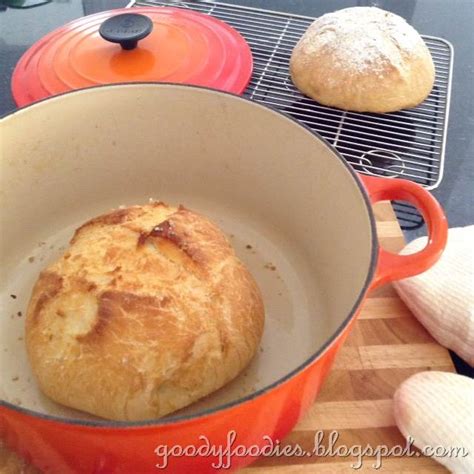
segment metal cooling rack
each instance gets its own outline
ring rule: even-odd
[[[232,26],[244,36],[251,48],[254,59],[253,75],[244,95],[259,102],[273,106],[291,115],[320,134],[336,147],[349,163],[360,173],[389,177],[402,177],[418,183],[428,189],[435,189],[442,179],[451,86],[453,50],[451,44],[443,39],[423,35],[435,63],[436,76],[433,89],[428,98],[416,108],[387,114],[354,113],[324,106],[301,94],[293,85],[289,76],[289,61],[292,50],[314,18],[204,0],[186,1],[160,1],[149,0],[132,2],[134,6],[171,6],[193,10],[219,18]]]

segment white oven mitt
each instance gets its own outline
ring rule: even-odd
[[[431,371],[417,373],[403,382],[394,394],[394,416],[398,427],[404,436],[413,440],[413,444],[426,454],[456,474],[474,474],[474,380],[457,374],[442,372]]]
[[[448,231],[448,240],[446,248],[439,261],[431,268],[422,274],[396,282],[394,286],[402,299],[417,318],[441,345],[452,350],[472,366],[474,365],[474,225],[461,228],[453,228]],[[426,244],[428,238],[424,237],[410,242],[403,250],[401,254],[413,253],[422,249]]]

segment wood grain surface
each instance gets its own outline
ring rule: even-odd
[[[372,292],[365,301],[358,320],[336,359],[332,370],[313,406],[282,444],[298,445],[309,451],[313,448],[315,433],[322,429],[324,436],[321,445],[328,448],[330,433],[336,430],[338,437],[333,452],[343,445],[349,448],[384,447],[406,446],[406,441],[397,428],[393,417],[392,400],[395,390],[408,377],[418,372],[428,370],[455,371],[447,350],[436,343],[426,330],[414,317],[390,284]],[[435,473],[448,472],[440,464],[412,449],[418,454],[412,457],[404,456],[393,456],[382,458],[380,469],[375,469],[376,456],[363,457],[362,467],[356,471],[352,467],[357,461],[357,457],[313,456],[307,457],[261,458],[249,468],[243,470],[241,474],[326,474],[343,472],[422,473]],[[377,221],[377,227],[380,243],[386,249],[397,253],[404,245],[404,238],[390,203],[386,202],[376,204],[374,209]]]
[[[365,302],[358,321],[345,344],[342,348],[315,404],[281,445],[298,445],[309,452],[314,447],[314,438],[319,430],[324,435],[321,445],[327,447],[332,432],[336,431],[338,438],[334,446],[333,451],[344,445],[349,448],[370,446],[374,450],[381,446],[391,447],[407,445],[405,440],[394,424],[392,409],[392,399],[394,392],[401,382],[413,374],[425,370],[455,371],[447,350],[438,345],[414,317],[399,298],[390,284],[371,293]],[[261,458],[250,467],[243,470],[241,474],[330,474],[339,472],[432,473],[448,472],[434,460],[418,455],[412,457],[394,456],[382,458],[380,470],[373,467],[377,460],[373,455],[364,457],[362,466],[357,472],[352,467],[357,461],[356,457],[316,456],[299,457],[295,456]],[[404,246],[403,236],[390,203],[378,203],[375,208],[379,238],[384,248],[396,252]],[[32,466],[26,466],[17,456],[6,449],[0,442],[0,474],[38,473]]]

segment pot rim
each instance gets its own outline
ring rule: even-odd
[[[330,337],[309,357],[295,368],[274,382],[250,394],[232,401],[202,411],[195,414],[171,416],[161,419],[152,419],[136,421],[98,420],[85,420],[63,417],[41,413],[34,410],[22,407],[0,399],[0,405],[28,416],[62,424],[99,428],[150,428],[183,423],[214,415],[243,404],[255,399],[281,386],[306,369],[326,352],[345,331],[359,308],[374,277],[378,259],[379,249],[375,220],[371,202],[366,189],[354,170],[347,162],[336,148],[317,132],[313,131],[305,124],[299,122],[287,113],[283,112],[272,106],[260,103],[243,96],[202,86],[165,82],[121,82],[123,83],[105,84],[69,91],[42,99],[1,115],[0,120],[13,116],[26,110],[48,101],[53,101],[67,95],[86,93],[90,90],[102,88],[139,87],[170,87],[204,90],[223,95],[247,102],[255,106],[264,108],[283,116],[294,124],[303,128],[328,147],[342,163],[353,179],[361,192],[368,214],[371,231],[371,251],[369,267],[365,281],[351,309],[346,317]]]

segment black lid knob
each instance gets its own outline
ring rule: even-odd
[[[119,43],[123,49],[128,50],[134,49],[137,45],[137,42],[149,35],[153,28],[153,23],[147,16],[133,13],[125,13],[111,17],[101,24],[99,31],[100,35],[106,40],[115,43]]]

